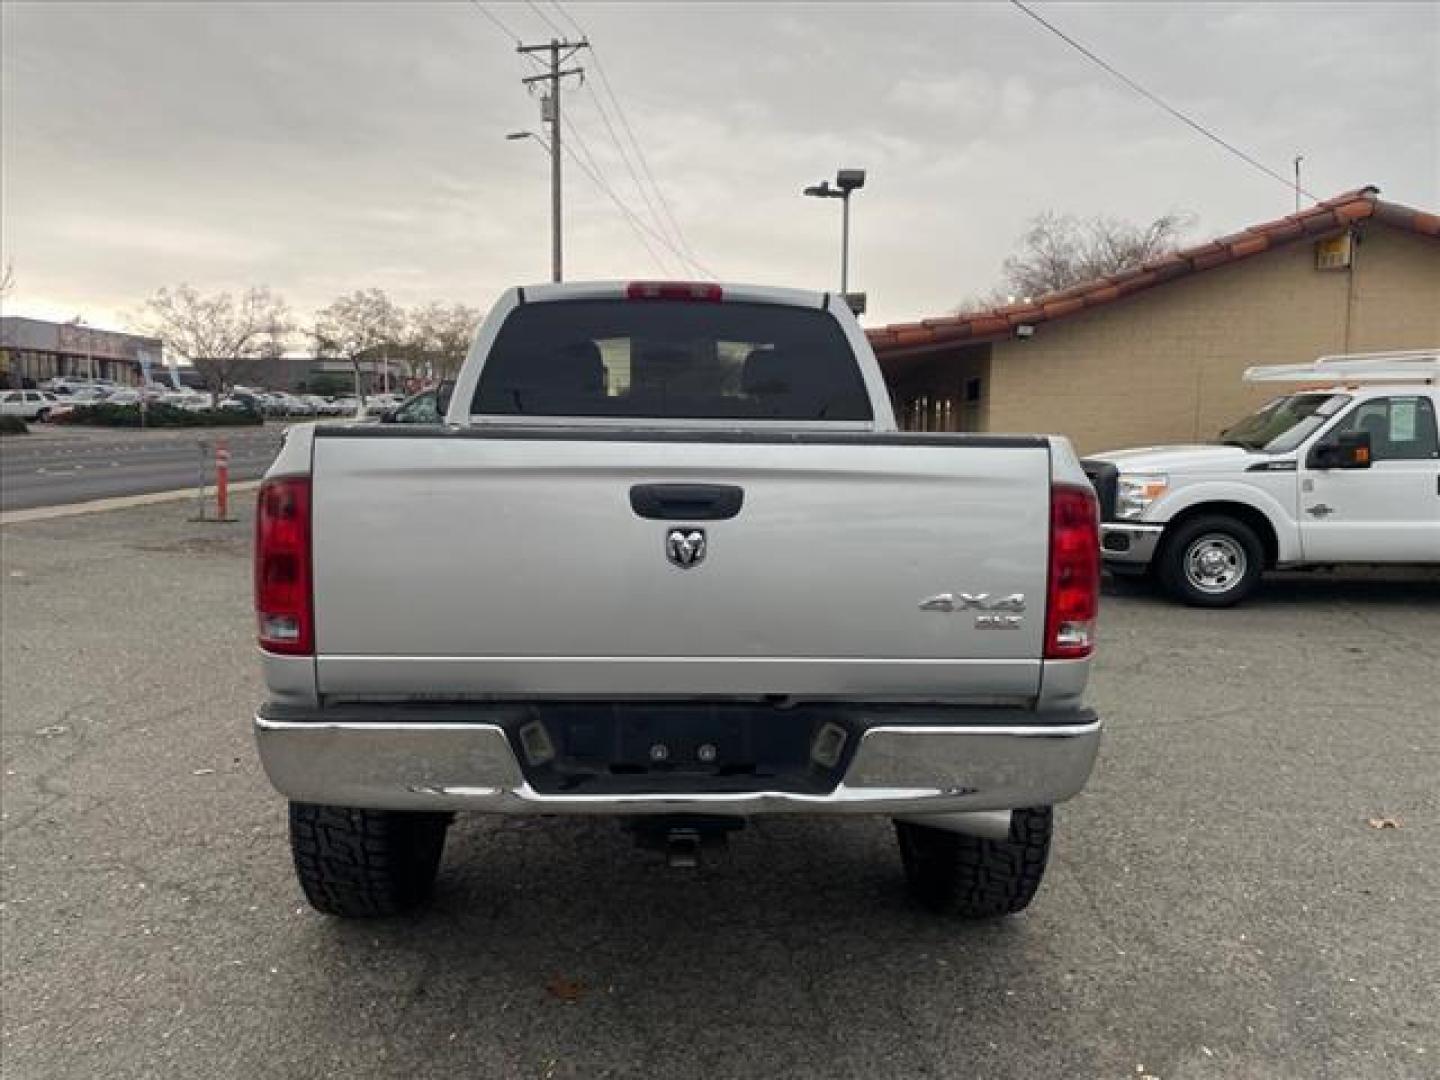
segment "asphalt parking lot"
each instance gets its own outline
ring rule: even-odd
[[[247,724],[260,690],[248,610],[248,522],[189,525],[181,502],[3,528],[3,774],[0,1051],[6,1080],[145,1077],[1110,1077],[1419,1077],[1440,1075],[1440,843],[1440,579],[1434,575],[1288,576],[1235,612],[1192,612],[1131,588],[1107,596],[1093,700],[1109,727],[1092,788],[1062,809],[1051,873],[1033,908],[1020,918],[981,926],[940,923],[908,904],[887,823],[772,820],[745,831],[722,856],[693,873],[664,870],[605,822],[463,820],[452,831],[437,902],[416,918],[369,924],[335,923],[304,908],[288,863],[283,806],[260,775]]]

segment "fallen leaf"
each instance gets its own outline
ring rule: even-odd
[[[583,982],[565,977],[557,974],[546,986],[546,991],[550,996],[567,1004],[572,1004],[578,1001],[586,990]]]
[[[1386,829],[1400,829],[1403,823],[1398,817],[1377,817],[1368,819],[1368,825],[1373,829],[1381,830]]]

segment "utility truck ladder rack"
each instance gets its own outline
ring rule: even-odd
[[[1440,380],[1440,349],[1429,349],[1323,356],[1310,363],[1256,366],[1246,369],[1243,378],[1248,383],[1283,382],[1322,382],[1327,380],[1355,384],[1371,382],[1401,382],[1435,383]]]

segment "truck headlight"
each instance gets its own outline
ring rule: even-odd
[[[1116,516],[1121,519],[1134,520],[1142,517],[1147,509],[1169,489],[1168,476],[1155,474],[1123,475],[1119,477],[1116,504]]]

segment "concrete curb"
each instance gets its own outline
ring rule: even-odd
[[[106,498],[77,503],[0,512],[0,526],[39,521],[189,499],[196,499],[195,488]],[[233,483],[228,486],[231,493],[255,490],[260,486],[260,480]],[[213,491],[213,484],[206,489]]]

